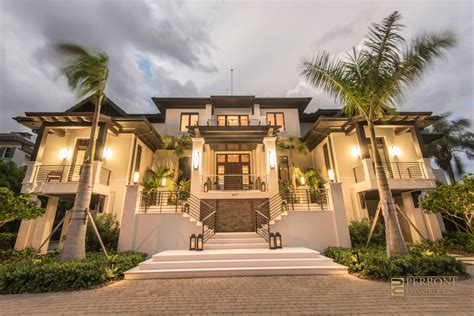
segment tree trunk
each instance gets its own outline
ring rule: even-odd
[[[85,258],[85,245],[87,222],[87,212],[90,206],[92,191],[92,185],[93,162],[95,153],[96,139],[96,132],[99,120],[101,104],[103,97],[102,93],[100,93],[97,98],[90,136],[89,144],[84,162],[82,166],[78,187],[73,208],[72,209],[70,223],[65,238],[65,242],[60,257],[60,261],[71,260],[76,260]]]
[[[174,169],[173,178],[173,182],[175,186],[175,190],[176,189],[178,185],[179,175],[179,157],[175,157],[177,158],[174,161]]]
[[[388,257],[399,254],[404,255],[408,254],[408,250],[402,235],[396,211],[395,201],[394,200],[389,186],[388,181],[382,162],[380,154],[378,150],[376,141],[375,128],[372,122],[368,122],[370,133],[371,145],[372,149],[377,183],[380,201],[382,209],[382,213],[385,219],[386,243],[387,255]]]

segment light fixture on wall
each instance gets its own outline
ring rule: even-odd
[[[112,156],[112,150],[110,148],[106,147],[105,149],[104,147],[102,158],[106,160],[111,158]]]
[[[305,184],[305,178],[306,177],[302,176],[300,178],[300,183],[303,187]]]
[[[166,186],[167,181],[166,177],[163,177],[161,182],[161,186],[164,187]]]
[[[200,158],[200,152],[196,150],[194,150],[192,156],[192,161],[193,169],[197,170],[198,168],[199,170]]]
[[[359,146],[357,145],[352,148],[352,152],[353,156],[358,157],[362,156],[361,155],[361,150]]]
[[[328,177],[330,181],[334,181],[335,179],[335,174],[333,170],[332,169],[328,169]]]
[[[72,150],[68,147],[66,148],[64,148],[60,150],[59,154],[60,158],[64,160],[69,159],[71,159],[72,155]]]
[[[133,177],[133,182],[134,184],[138,184],[139,178],[139,171],[135,171]]]
[[[391,146],[390,151],[391,156],[392,156],[396,158],[396,157],[400,156],[401,152],[400,148],[397,146]]]
[[[271,169],[274,169],[276,165],[276,156],[274,151],[273,150],[269,150],[268,152],[269,160],[269,165]]]

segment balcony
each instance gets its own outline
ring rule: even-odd
[[[246,118],[245,119],[241,118],[237,119],[238,118],[234,119],[208,119],[207,124],[207,126],[266,126],[267,124],[265,120],[254,119],[250,119]]]
[[[431,174],[431,168],[427,163],[418,161],[419,162],[387,162],[383,163],[383,167],[389,181],[390,188],[397,190],[414,189],[426,189],[435,187],[434,178]],[[364,159],[363,164],[353,168],[354,179],[355,179],[357,192],[374,189],[377,188],[375,172],[375,167],[371,160],[372,159]]]
[[[77,182],[79,181],[82,168],[82,165],[39,165],[35,167],[33,181],[33,183],[62,183]],[[110,179],[111,171],[103,167],[100,170],[98,179],[98,183],[107,186],[109,185]]]
[[[223,175],[210,175],[202,176],[202,192],[215,191],[260,191],[264,192],[267,191],[267,175],[235,174],[227,174]]]

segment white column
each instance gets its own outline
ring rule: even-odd
[[[192,138],[192,142],[193,144],[192,148],[191,169],[191,194],[201,198],[201,192],[202,192],[201,188],[203,172],[203,154],[204,138]]]
[[[374,167],[372,161],[372,159],[368,158],[364,159],[362,159],[362,165],[364,170],[365,180],[368,181],[375,179],[375,174]]]
[[[417,160],[419,161],[417,162],[421,163],[423,170],[425,178],[430,179],[436,179],[436,177],[431,167],[431,158],[421,158]]]
[[[269,196],[273,196],[279,192],[278,179],[278,166],[276,148],[276,137],[265,137],[263,141],[265,153],[264,158],[265,156],[264,166],[266,167],[261,171],[265,170],[265,174],[267,175],[267,189],[269,193]],[[274,162],[274,166],[275,167],[271,168],[270,163],[271,155],[273,155]]]
[[[140,198],[143,187],[136,185],[126,185],[125,198],[121,222],[120,232],[118,244],[118,251],[134,251],[134,243],[136,236],[135,228],[136,226],[136,218],[139,210],[140,204]]]
[[[334,227],[336,235],[337,241],[337,246],[342,247],[350,247],[351,245],[346,213],[345,210],[344,200],[341,183],[328,183],[324,185],[328,192],[330,203],[330,207],[333,213]]]
[[[403,202],[403,209],[406,215],[421,233],[424,237],[429,238],[428,233],[426,227],[424,218],[423,213],[419,208],[415,208],[412,196],[410,192],[405,192],[401,194]],[[419,242],[423,240],[422,238],[410,223],[408,223],[413,242]],[[399,215],[399,217],[403,217],[403,215]]]

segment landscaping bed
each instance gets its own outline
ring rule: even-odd
[[[0,293],[28,293],[51,292],[84,289],[100,286],[122,278],[125,271],[136,266],[145,259],[146,255],[141,253],[126,252],[111,254],[110,260],[107,260],[103,254],[99,252],[88,253],[86,259],[61,262],[58,258],[60,252],[55,252],[40,256],[34,256],[33,249],[26,249],[21,251],[8,250],[0,251]]]

